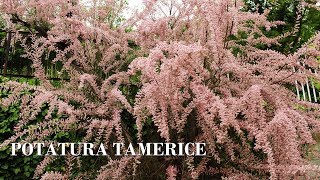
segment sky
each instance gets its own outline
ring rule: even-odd
[[[127,0],[128,2],[128,8],[124,13],[124,17],[127,19],[131,17],[137,9],[138,10],[142,10],[143,8],[143,0]],[[92,5],[92,0],[81,0],[82,3],[87,7],[93,6]]]
[[[127,12],[124,13],[125,18],[127,19],[131,17],[136,10],[140,10],[143,9],[143,0],[128,0],[128,5],[129,9],[125,11]]]
[[[126,19],[128,19],[133,15],[136,10],[142,10],[144,5],[143,4],[143,0],[127,0],[128,2],[128,9],[123,13],[125,14],[123,14]],[[90,3],[87,3],[85,2],[89,0],[82,0],[83,3],[89,6],[90,6]],[[320,0],[317,0],[319,1],[315,4],[318,6],[320,6]]]
[[[128,0],[128,3],[129,7],[134,8],[139,8],[140,7],[141,9],[142,3],[143,5],[142,0]]]

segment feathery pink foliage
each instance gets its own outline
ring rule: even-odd
[[[277,44],[280,39],[289,35],[285,34],[275,38],[267,38],[259,27],[271,28],[284,23],[267,21],[266,14],[258,14],[240,11],[242,3],[236,0],[184,0],[180,2],[168,3],[164,0],[156,1],[145,1],[146,9],[131,19],[118,26],[114,26],[115,18],[124,7],[124,1],[94,1],[94,6],[87,9],[83,8],[80,1],[15,1],[5,0],[1,5],[1,11],[12,18],[19,18],[20,22],[31,23],[47,22],[51,27],[42,37],[32,34],[32,44],[26,42],[28,38],[15,34],[26,50],[25,56],[33,61],[36,76],[43,84],[39,87],[32,87],[11,82],[0,86],[12,90],[12,94],[7,98],[0,101],[4,107],[21,100],[22,105],[20,121],[15,128],[16,134],[1,144],[0,147],[6,146],[21,136],[25,137],[24,141],[44,141],[46,137],[60,131],[69,131],[75,127],[86,132],[84,140],[111,144],[115,141],[127,143],[132,142],[134,137],[128,132],[121,113],[125,111],[133,115],[138,131],[138,141],[144,141],[143,132],[147,119],[151,118],[162,141],[171,142],[203,142],[207,144],[207,156],[196,160],[192,157],[176,159],[172,156],[165,159],[167,178],[190,177],[196,179],[205,174],[231,179],[250,179],[259,178],[284,179],[308,177],[312,174],[320,175],[319,167],[308,162],[304,157],[303,146],[315,143],[312,134],[320,132],[319,105],[299,101],[293,92],[284,86],[288,84],[294,86],[295,80],[304,80],[309,77],[320,80],[319,76],[307,71],[300,63],[307,64],[310,68],[318,69],[316,59],[320,54],[320,33],[316,34],[309,42],[292,54],[286,55],[276,51],[259,49],[254,46],[260,43],[268,45]],[[98,179],[114,178],[119,179],[127,178],[144,168],[147,157],[110,157],[98,172]],[[60,61],[70,77],[70,82],[63,82],[63,87],[53,87],[45,74],[41,58],[51,53],[56,53],[53,63]],[[58,121],[49,115],[34,128],[24,129],[26,125],[36,117],[44,103],[48,103],[51,113],[56,107],[59,115],[65,115]],[[46,157],[38,167],[35,176],[45,179],[69,177],[56,172],[43,172],[44,167],[52,161]],[[120,88],[136,84],[140,88],[132,103]],[[237,35],[237,31],[245,31],[248,36],[246,46],[227,39],[231,35]],[[168,5],[174,12],[159,14],[159,8]],[[133,50],[136,57],[128,66],[128,70],[123,70]],[[230,49],[237,46],[244,54],[235,56]],[[127,41],[132,41],[142,49],[132,50]],[[315,110],[307,112],[295,107],[299,105]],[[135,84],[129,79],[140,74],[139,82]],[[34,90],[34,95],[19,94],[24,90]],[[129,25],[135,25],[136,30],[125,32]],[[15,30],[18,25],[12,22],[9,28]],[[79,106],[71,105],[71,101],[77,102]],[[63,43],[65,48],[58,47],[58,43]],[[36,12],[28,14],[28,9],[32,9]],[[301,70],[293,73],[292,67]],[[110,19],[105,19],[102,15],[108,15]],[[248,27],[249,20],[254,22]],[[66,16],[71,12],[73,16]]]

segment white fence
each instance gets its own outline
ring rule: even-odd
[[[310,81],[306,76],[306,78],[304,82],[301,82],[295,81],[296,90],[296,94],[298,99],[301,100],[312,102],[313,102],[317,103],[318,101],[317,97],[318,99],[320,96],[320,92],[317,92],[316,88],[315,87],[314,82]],[[312,73],[318,74],[317,71],[318,70],[313,70],[306,68],[306,70],[308,70]],[[293,66],[293,71],[296,72],[295,68]],[[305,64],[302,64],[302,66],[306,67]],[[299,73],[302,73],[300,72],[302,71],[298,70]]]

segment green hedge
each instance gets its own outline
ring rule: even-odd
[[[30,179],[32,176],[37,164],[39,163],[42,158],[36,155],[27,157],[25,156],[11,156],[11,146],[7,146],[7,147],[0,149],[0,179]],[[4,107],[0,106],[0,142],[2,142],[11,136],[14,135],[13,128],[19,119],[20,109],[20,104],[13,104],[8,107]],[[37,84],[37,81],[34,79],[29,80],[25,79],[16,79],[17,81],[22,82],[27,82],[30,84]],[[0,90],[0,99],[5,98],[11,93],[5,90]],[[1,76],[0,76],[0,83],[5,82],[10,80]]]

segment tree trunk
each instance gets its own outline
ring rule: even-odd
[[[3,67],[3,76],[6,76],[7,72],[8,65],[9,55],[11,40],[11,33],[12,32],[8,31],[7,36],[5,43],[5,47],[4,62],[5,60]]]

